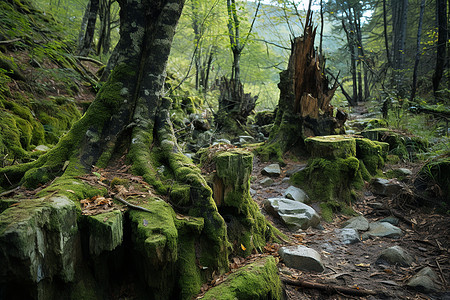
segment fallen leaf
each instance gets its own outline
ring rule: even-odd
[[[246,247],[242,244],[241,245],[241,249],[244,251],[246,251]]]

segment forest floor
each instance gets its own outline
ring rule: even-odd
[[[353,244],[343,244],[335,230],[341,228],[343,223],[353,216],[337,215],[331,223],[321,222],[323,229],[312,228],[291,232],[277,219],[267,214],[266,217],[281,231],[291,238],[293,245],[300,244],[316,250],[321,256],[325,269],[322,273],[305,272],[286,267],[280,259],[279,265],[280,277],[312,284],[310,288],[301,287],[285,284],[286,299],[450,299],[450,224],[448,215],[439,214],[429,207],[419,207],[410,197],[382,197],[372,194],[369,182],[359,198],[353,205],[354,212],[373,222],[394,214],[404,235],[398,239],[382,237],[372,238]],[[288,164],[282,168],[281,177],[273,178],[275,182],[271,186],[264,188],[258,183],[265,177],[260,171],[269,163],[262,163],[255,157],[252,184],[252,189],[256,191],[253,198],[261,207],[264,199],[283,196],[284,191],[291,185],[284,179],[288,170],[297,169],[306,165],[306,161],[284,161]],[[431,267],[439,277],[439,284],[444,292],[439,294],[427,294],[405,287],[408,280],[421,269],[427,266]],[[415,262],[409,267],[377,264],[376,261],[381,251],[393,246],[400,246],[414,258]],[[377,295],[353,296],[337,291],[333,286],[352,288],[376,292]],[[386,165],[382,171],[407,167],[413,172],[412,179],[420,168],[417,163],[403,162],[396,165]],[[319,212],[319,207],[313,203],[312,207]],[[282,245],[274,245],[275,249]],[[273,250],[271,254],[278,255]]]

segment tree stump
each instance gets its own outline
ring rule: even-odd
[[[347,114],[339,110],[335,113],[333,107],[330,102],[338,86],[335,81],[331,89],[327,78],[324,74],[325,59],[316,53],[314,46],[314,42],[316,31],[311,21],[312,13],[308,10],[305,29],[303,36],[294,38],[292,42],[291,53],[287,69],[280,73],[280,81],[278,85],[280,92],[277,115],[268,142],[259,151],[264,160],[273,159],[281,160],[282,154],[291,149],[304,149],[304,138],[311,136],[319,136],[345,133],[343,126],[347,118]]]

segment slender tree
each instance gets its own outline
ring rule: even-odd
[[[421,41],[422,29],[423,19],[425,4],[425,0],[421,0],[419,18],[418,23],[417,38],[417,42],[415,60],[413,73],[412,86],[410,98],[411,103],[414,100],[417,87],[417,74],[421,51]]]
[[[438,38],[436,59],[436,63],[434,72],[432,80],[433,86],[433,91],[436,98],[437,96],[437,92],[439,89],[439,85],[442,78],[444,68],[446,61],[446,51],[448,40],[448,33],[447,22],[448,24],[447,15],[447,4],[445,0],[436,0],[436,14],[438,30]]]

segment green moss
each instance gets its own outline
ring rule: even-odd
[[[263,162],[272,161],[283,162],[282,156],[283,154],[279,143],[274,142],[276,143],[266,143],[262,145],[254,150],[255,152],[260,158]]]
[[[88,229],[89,239],[89,250],[92,255],[100,255],[104,251],[112,251],[122,243],[123,237],[123,223],[122,212],[118,210],[106,213],[102,213],[94,216],[85,216]]]
[[[207,291],[202,299],[211,299],[231,300],[238,299],[246,300],[265,299],[282,299],[282,289],[274,257],[268,256],[257,261],[242,268],[228,276],[228,278],[221,284]]]
[[[384,166],[384,161],[383,156],[387,156],[387,153],[383,153],[383,148],[380,142],[376,143],[368,139],[362,138],[356,138],[356,157],[363,162],[366,169],[371,175],[375,175],[380,168]]]
[[[353,199],[352,194],[352,190],[362,188],[364,184],[361,173],[359,160],[354,157],[349,157],[345,159],[339,158],[333,160],[329,160],[322,158],[315,158],[311,160],[306,168],[301,171],[296,173],[290,179],[295,185],[299,186],[307,192],[311,199],[321,202],[337,201],[337,203],[350,204]]]
[[[115,177],[111,180],[110,187],[113,188],[117,185],[121,185],[127,187],[129,186],[130,182],[128,179],[124,178]]]

